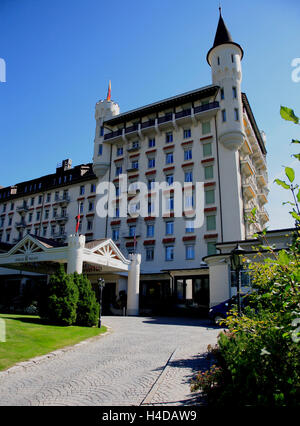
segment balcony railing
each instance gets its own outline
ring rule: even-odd
[[[68,220],[68,215],[62,215],[54,217],[54,219],[58,222],[64,222]]]
[[[60,203],[58,204],[64,203],[68,203],[70,202],[70,198],[67,194],[66,196],[59,197],[55,197],[55,203]]]
[[[23,205],[17,206],[17,209],[16,209],[18,212],[27,211],[29,210],[29,206],[25,203],[21,204]]]
[[[147,121],[140,124],[135,124],[128,127],[124,129],[124,134],[126,134],[139,131],[139,129],[145,129],[149,127],[155,126],[155,122],[157,119],[157,124],[160,124],[172,121],[173,119],[173,113],[168,113],[163,116],[156,119],[150,119]],[[200,113],[217,108],[219,108],[219,102],[215,101],[210,103],[209,103],[192,108],[185,109],[174,114],[175,116],[175,120],[190,116],[192,115],[192,113],[196,114]],[[109,140],[117,137],[121,137],[123,134],[123,129],[119,129],[108,133],[104,135],[104,140]]]
[[[16,228],[25,228],[27,225],[25,221],[20,221],[22,222],[16,222],[15,225]]]

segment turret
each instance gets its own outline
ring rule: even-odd
[[[243,112],[242,108],[241,89],[242,74],[241,61],[243,57],[243,49],[238,43],[234,42],[225,24],[220,10],[220,16],[213,46],[209,51],[207,55],[207,61],[211,67],[213,84],[219,85],[220,89],[219,98],[221,110],[218,116],[219,140],[227,148],[236,150],[241,146],[244,137],[244,133],[242,116]]]
[[[107,120],[120,113],[119,105],[111,100],[111,85],[109,81],[109,86],[108,91],[107,98],[96,103],[95,110],[96,129],[95,134],[94,145],[93,170],[97,177],[102,178],[105,174],[109,168],[110,164],[110,145],[104,142],[104,128],[103,123]]]

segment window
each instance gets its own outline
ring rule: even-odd
[[[42,236],[45,237],[46,237],[47,231],[47,226],[44,226],[42,232]]]
[[[68,182],[67,181],[67,177],[68,176],[64,175],[64,183]]]
[[[186,139],[191,137],[191,129],[184,129],[183,134],[183,138]]]
[[[166,261],[170,261],[174,260],[174,246],[166,246],[165,249],[165,257]]]
[[[39,234],[39,229],[37,226],[34,230],[35,237],[36,236],[40,235]]]
[[[116,206],[115,211],[115,217],[118,218],[120,217],[120,210],[118,206]]]
[[[7,233],[6,236],[6,242],[9,242],[10,238],[10,233]]]
[[[186,245],[185,249],[186,255],[186,260],[191,260],[195,258],[195,249],[194,245]]]
[[[5,217],[1,217],[0,220],[0,227],[3,227],[4,225]]]
[[[12,216],[10,216],[8,220],[8,226],[11,226],[12,224]],[[3,227],[3,222],[2,225]]]
[[[148,161],[148,168],[154,168],[155,166],[155,158],[149,158]]]
[[[193,180],[193,173],[192,171],[188,171],[184,173],[184,182],[192,182]]]
[[[233,64],[234,62],[234,56],[235,55],[231,54],[231,60]]]
[[[98,149],[98,156],[102,156],[103,152],[103,145],[101,144],[99,144]]]
[[[169,174],[171,175],[166,175],[166,181],[168,185],[172,185],[174,181],[174,177],[173,174]]]
[[[239,113],[237,108],[235,108],[234,111],[234,118],[237,122],[239,119]]]
[[[38,200],[38,204],[41,204],[42,202],[42,195],[39,195]]]
[[[36,219],[37,221],[40,220],[40,211],[37,211],[36,214]]]
[[[139,168],[139,164],[138,161],[134,160],[133,162],[132,160],[131,167],[133,169],[138,169]]]
[[[221,100],[224,100],[224,90],[222,87],[220,93]]]
[[[155,147],[155,138],[152,138],[148,140],[148,147],[150,148]]]
[[[188,149],[184,150],[184,158],[185,162],[187,160],[191,160],[192,158],[192,149]]]
[[[33,196],[31,199],[31,206],[35,205],[34,204],[34,200],[35,200]]]
[[[137,140],[135,141],[133,141],[132,144],[132,148],[134,149],[139,148],[139,141]]]
[[[69,195],[68,194],[68,190],[64,190],[63,193],[63,199],[66,200],[67,200]]]
[[[115,187],[116,193],[116,197],[119,197],[120,195],[120,187],[118,186]]]
[[[116,176],[119,176],[122,172],[122,166],[117,166],[116,169]]]
[[[153,261],[154,259],[154,249],[153,247],[149,247],[147,248],[146,249],[146,261]]]
[[[148,214],[151,215],[154,211],[154,206],[155,208],[154,202],[148,202]]]
[[[47,210],[49,209],[45,210],[44,214],[44,218],[47,219],[49,218],[49,210]]]
[[[173,141],[173,133],[171,132],[167,132],[166,135],[166,143],[174,142]]]
[[[220,57],[217,57],[217,62],[219,66],[220,64]]]
[[[217,243],[214,242],[208,242],[207,245],[207,255],[212,255],[216,254],[216,248],[215,244]]]
[[[226,110],[224,110],[226,109],[222,110],[222,121],[225,122],[226,122]]]
[[[57,210],[55,207],[53,210],[53,216],[54,218],[57,217]]]
[[[210,143],[207,143],[203,144],[203,156],[206,157],[211,156],[212,154],[212,144]]]
[[[93,211],[94,209],[94,201],[89,201],[88,210],[89,211]]]
[[[167,153],[166,156],[166,164],[172,164],[173,162],[173,153]]]
[[[59,199],[59,191],[56,191],[55,194],[55,201]]]
[[[211,133],[211,125],[209,121],[207,122],[203,122],[202,125],[202,133],[203,135]]]
[[[61,175],[58,180],[58,183],[61,184],[62,180],[62,179]]]
[[[206,217],[206,230],[208,231],[217,229],[216,228],[216,217],[215,215],[211,215]]]
[[[166,199],[166,209],[169,210],[174,210],[174,198],[172,197],[170,197]]]
[[[117,156],[119,156],[123,155],[123,147],[117,147]]]
[[[205,168],[204,166],[204,171],[205,179],[212,179],[214,177],[213,170],[213,166],[206,166]]]
[[[93,226],[93,221],[92,220],[88,220],[87,223],[87,230],[92,230]]]
[[[100,131],[99,134],[101,138],[104,134],[104,128],[102,125],[100,128]]]
[[[129,225],[129,235],[130,237],[134,237],[136,234],[136,227],[135,225],[131,225],[130,227]]]
[[[14,203],[12,202],[10,206],[10,207],[11,212],[14,208]]]
[[[186,233],[190,233],[194,232],[194,221],[192,220],[187,220],[185,224],[185,231]]]
[[[90,192],[93,193],[96,191],[96,184],[92,183],[90,188]]]
[[[149,179],[148,182],[148,189],[149,191],[153,189],[154,189],[155,184],[155,180],[153,179]]]
[[[82,195],[84,195],[85,191],[85,187],[86,186],[82,185],[81,184],[79,194]]]
[[[209,190],[205,191],[205,203],[208,204],[214,204],[215,202],[215,191],[213,190]]]
[[[32,220],[32,215],[33,217],[32,213],[29,213],[29,219],[28,219],[30,223]]]
[[[54,235],[56,230],[56,226],[54,225],[52,226],[51,227],[51,235],[53,236]]]
[[[172,235],[174,231],[174,222],[172,221],[167,221],[166,224],[166,235]]]
[[[48,192],[46,201],[49,203],[51,200],[51,193],[49,193]]]
[[[237,98],[237,91],[236,87],[232,87],[233,98]]]
[[[84,203],[82,202],[80,202],[79,209],[80,213],[83,213],[84,207]]]
[[[3,208],[2,211],[5,212],[6,212],[6,204],[3,204]]]
[[[119,239],[119,228],[116,228],[112,230],[112,238],[115,242],[116,241]]]
[[[185,197],[185,207],[192,208],[194,203],[194,199],[193,195],[188,195],[186,196]]]
[[[152,224],[148,224],[147,227],[147,237],[153,237],[154,235],[154,225]]]

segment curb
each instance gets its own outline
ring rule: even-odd
[[[91,337],[73,345],[64,347],[51,352],[47,354],[35,357],[28,360],[17,363],[13,366],[3,371],[0,371],[0,378],[7,375],[32,367],[41,363],[45,361],[62,355],[66,352],[76,349],[76,348],[87,344],[92,342],[92,341],[100,339],[105,336],[112,334],[113,331],[111,327],[107,326],[104,324],[107,329],[106,333],[101,333],[100,335]]]

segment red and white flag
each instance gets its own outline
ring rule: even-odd
[[[111,82],[109,79],[109,84],[108,88],[107,99],[109,102],[111,99]]]

